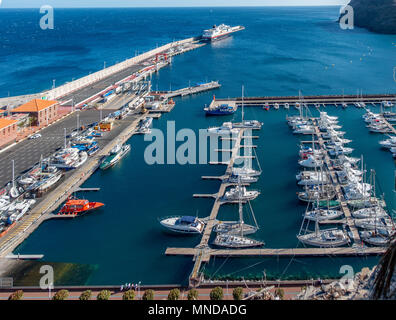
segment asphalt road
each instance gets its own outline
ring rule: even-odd
[[[91,97],[99,92],[121,80],[129,76],[145,67],[144,63],[134,65],[128,68],[108,77],[93,84],[89,86],[83,88],[77,91],[65,96],[60,99],[66,101],[73,99],[74,104],[78,104],[86,99]]]

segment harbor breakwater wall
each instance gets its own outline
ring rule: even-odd
[[[94,83],[101,80],[141,62],[148,59],[173,47],[185,44],[197,40],[197,38],[194,37],[178,41],[172,42],[129,59],[114,65],[81,78],[71,82],[65,84],[58,87],[42,93],[40,97],[50,100],[55,100],[60,98],[72,92]]]

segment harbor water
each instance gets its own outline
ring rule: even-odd
[[[198,129],[221,125],[223,121],[241,120],[240,109],[235,115],[226,117],[205,117],[203,107],[211,102],[213,94],[223,98],[241,96],[241,85],[245,85],[245,96],[297,95],[300,89],[303,95],[326,94],[354,94],[361,89],[366,93],[395,93],[396,87],[393,77],[396,37],[371,33],[361,29],[343,30],[337,25],[338,7],[320,8],[244,8],[56,10],[55,31],[43,31],[28,27],[38,15],[35,11],[11,10],[0,11],[0,17],[8,21],[17,19],[13,30],[18,30],[17,36],[3,23],[1,35],[0,70],[4,76],[0,81],[0,92],[3,97],[10,91],[13,95],[44,90],[56,79],[59,84],[101,68],[104,60],[109,65],[133,55],[136,49],[142,52],[169,41],[193,36],[214,24],[244,25],[247,29],[229,38],[176,57],[171,66],[163,69],[152,79],[154,90],[177,89],[208,80],[219,80],[223,87],[215,91],[177,99],[174,110],[152,123],[166,134],[167,121],[175,121],[176,130],[190,128],[198,134]],[[171,215],[191,215],[208,216],[213,203],[212,199],[193,199],[193,193],[217,193],[220,182],[203,180],[201,176],[224,175],[225,166],[168,164],[148,166],[143,155],[149,143],[141,136],[133,136],[129,141],[133,150],[118,164],[109,170],[96,172],[83,187],[101,187],[99,192],[82,194],[91,200],[105,203],[105,208],[79,219],[47,221],[16,249],[15,253],[41,253],[48,262],[68,262],[95,266],[87,277],[86,284],[119,284],[127,282],[151,284],[186,283],[193,264],[190,257],[165,257],[166,247],[192,247],[198,244],[200,237],[173,236],[162,231],[157,218]],[[295,248],[305,206],[298,202],[296,181],[299,137],[293,135],[285,121],[286,115],[298,113],[294,108],[265,111],[259,107],[245,107],[245,118],[264,121],[262,130],[253,133],[259,136],[254,142],[263,172],[258,182],[249,188],[260,190],[261,195],[251,203],[260,229],[253,237],[265,242],[266,248]],[[342,265],[351,264],[357,273],[363,266],[373,266],[379,258],[275,258],[236,258],[212,259],[204,269],[208,278],[264,277],[276,279],[336,277]],[[352,106],[345,110],[329,105],[325,110],[331,115],[337,115],[357,158],[363,155],[368,169],[375,169],[379,183],[378,190],[384,193],[390,210],[395,207],[394,184],[394,162],[390,153],[381,150],[378,143],[383,137],[379,134],[370,134],[361,116],[365,112]],[[219,219],[237,219],[238,206],[225,204],[219,211]],[[33,43],[23,43],[26,38],[34,38],[34,51],[19,50],[24,45],[32,47]]]

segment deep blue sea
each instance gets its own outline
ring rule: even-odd
[[[194,36],[214,24],[244,25],[247,29],[227,39],[174,58],[171,66],[161,70],[153,80],[153,88],[164,89],[184,87],[191,83],[218,79],[223,87],[214,93],[219,97],[239,96],[244,83],[246,96],[280,95],[319,94],[363,93],[388,93],[396,91],[393,69],[396,65],[396,37],[371,33],[363,29],[343,30],[337,25],[338,8],[334,7],[303,8],[207,8],[55,10],[55,29],[43,31],[39,27],[39,10],[0,10],[0,96],[26,94],[50,88],[54,78],[58,85],[102,68],[105,60],[107,66],[170,41]],[[147,145],[142,136],[133,136],[130,141],[133,150],[120,164],[108,171],[95,173],[85,186],[101,187],[101,191],[87,195],[90,199],[105,202],[106,208],[96,213],[71,221],[51,221],[45,223],[16,250],[22,253],[43,253],[46,261],[71,262],[97,266],[86,282],[92,284],[113,284],[129,282],[158,283],[180,283],[187,280],[192,266],[191,258],[167,257],[163,254],[168,246],[195,246],[200,238],[176,237],[163,233],[157,221],[158,217],[177,214],[208,216],[212,205],[212,200],[191,198],[194,193],[212,193],[218,191],[219,181],[202,181],[201,175],[223,175],[224,166],[196,165],[147,165],[142,156]],[[260,181],[250,188],[261,190],[261,196],[251,203],[261,229],[254,237],[265,241],[267,248],[296,248],[298,233],[305,207],[297,202],[295,176],[299,169],[297,164],[298,138],[292,135],[284,120],[288,112],[284,110],[266,112],[259,108],[251,108],[246,111],[246,118],[263,120],[264,126],[255,142],[263,171]],[[268,279],[338,277],[341,265],[350,264],[358,271],[363,266],[373,266],[378,258],[329,258],[304,259],[212,259],[204,271],[211,277],[237,276],[262,277],[264,269]],[[329,114],[338,115],[356,156],[363,154],[367,167],[376,169],[380,186],[391,209],[396,205],[393,192],[394,163],[390,153],[379,150],[380,135],[369,134],[361,117],[363,111],[352,108],[345,110],[327,107]],[[213,91],[195,96],[177,99],[175,109],[154,122],[154,127],[166,130],[168,120],[176,120],[176,129],[189,128],[195,130],[221,124],[224,120],[240,119],[240,113],[228,118],[205,118],[202,108],[212,100]],[[223,206],[219,214],[220,219],[236,219],[237,206]]]

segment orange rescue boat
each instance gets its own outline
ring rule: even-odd
[[[82,199],[69,198],[59,212],[58,215],[72,215],[76,216],[78,215],[82,215],[90,211],[95,210],[99,208],[104,206],[104,204],[99,202],[89,202],[88,200]]]

